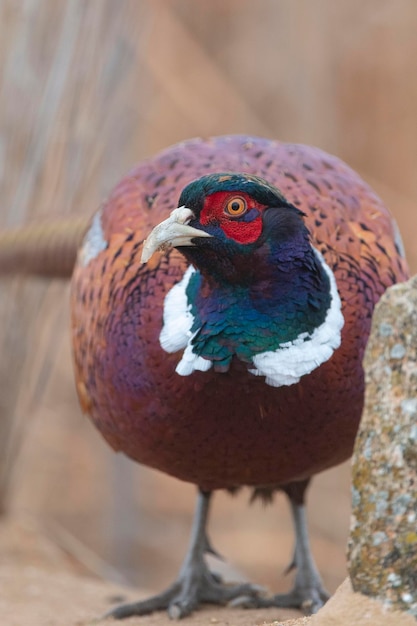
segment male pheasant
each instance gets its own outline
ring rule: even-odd
[[[167,608],[171,617],[183,617],[203,603],[244,603],[254,606],[296,606],[315,611],[327,597],[309,550],[304,508],[305,491],[311,476],[350,457],[363,403],[364,387],[362,360],[374,306],[387,286],[407,278],[407,268],[396,227],[384,205],[359,176],[339,160],[315,148],[244,136],[232,136],[182,142],[138,166],[120,183],[94,217],[79,254],[72,285],[72,328],[76,383],[81,405],[113,448],[146,465],[198,486],[198,501],[190,547],[178,578],[168,590],[143,602],[117,607],[110,615],[120,618]],[[210,496],[215,489],[233,489],[251,485],[255,496],[269,499],[277,489],[289,495],[297,535],[292,566],[297,569],[294,589],[289,594],[263,597],[253,585],[225,586],[207,567],[203,556],[211,547],[205,530]]]

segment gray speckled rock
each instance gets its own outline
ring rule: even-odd
[[[417,275],[406,283],[389,288],[375,310],[371,336],[365,356],[366,386],[365,408],[355,446],[353,460],[352,513],[351,532],[349,544],[349,571],[354,590],[381,600],[386,606],[405,611],[417,618]]]

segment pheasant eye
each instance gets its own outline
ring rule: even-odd
[[[246,202],[243,198],[239,197],[233,197],[226,203],[224,211],[227,215],[231,216],[236,217],[243,215],[247,210],[247,206]]]

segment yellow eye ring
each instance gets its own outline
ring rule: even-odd
[[[224,211],[226,214],[232,217],[238,217],[246,213],[247,209],[247,204],[244,198],[240,197],[239,195],[228,200],[225,206]]]

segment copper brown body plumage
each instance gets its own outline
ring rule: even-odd
[[[364,382],[362,360],[374,306],[387,287],[407,277],[407,269],[393,221],[381,201],[361,178],[341,161],[315,148],[241,136],[186,141],[137,166],[113,191],[95,219],[95,234],[83,245],[72,281],[72,323],[76,382],[82,408],[88,414],[111,446],[139,462],[199,486],[204,491],[242,486],[267,487],[306,484],[309,477],[350,457],[363,403]],[[289,203],[303,212],[313,246],[320,251],[334,275],[342,303],[344,321],[340,346],[329,359],[293,385],[276,387],[266,384],[264,376],[254,376],[240,360],[234,358],[227,372],[196,371],[185,377],[174,371],[181,357],[178,352],[168,353],[160,346],[164,300],[171,288],[182,279],[188,260],[176,248],[154,255],[146,265],[140,263],[143,240],[177,205],[184,186],[201,176],[218,172],[236,172],[258,175],[278,189]]]

